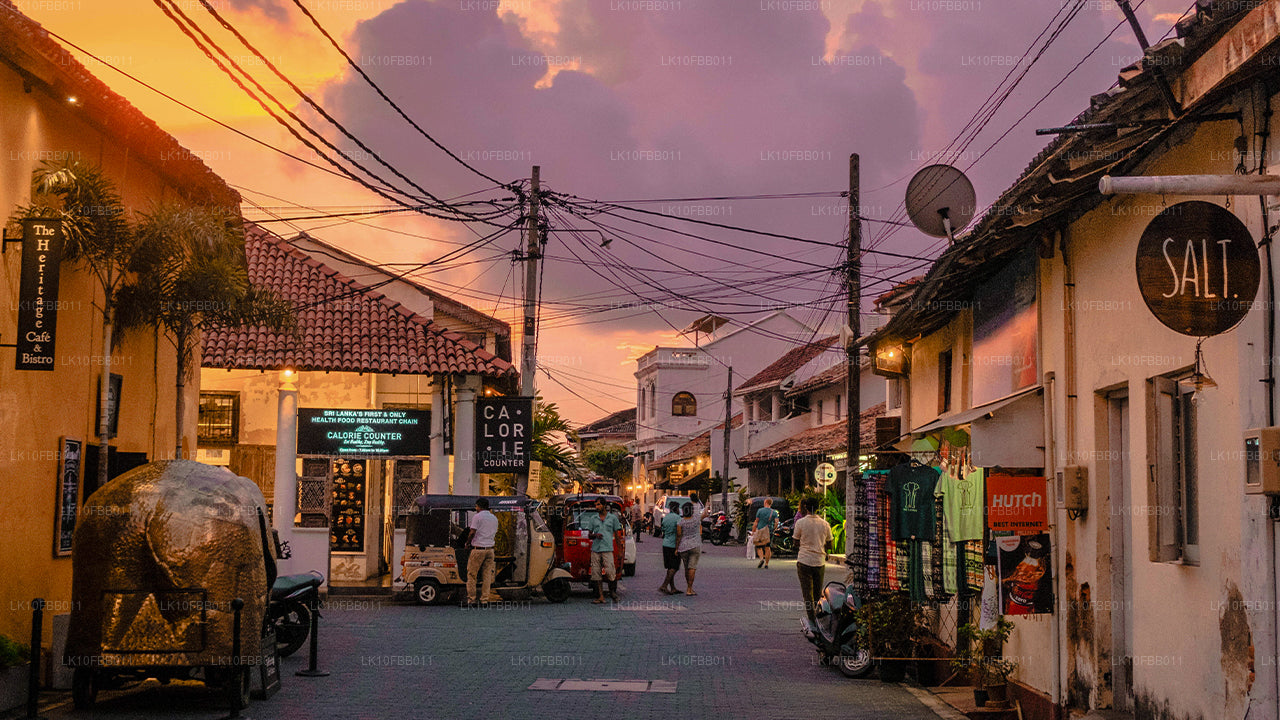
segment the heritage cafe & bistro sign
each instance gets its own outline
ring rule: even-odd
[[[1136,256],[1136,273],[1140,292],[1148,308],[1161,323],[1178,333],[1194,337],[1208,337],[1226,332],[1239,323],[1253,306],[1261,275],[1261,266],[1256,245],[1248,229],[1233,213],[1218,205],[1203,201],[1187,201],[1168,207],[1150,222],[1139,240]]]
[[[38,370],[51,371],[55,369],[55,344],[60,272],[64,242],[61,221],[56,219],[28,219],[21,222],[23,230],[16,344],[16,370]]]
[[[430,411],[413,409],[330,409],[300,408],[298,412],[297,455],[348,456],[425,457],[430,455]]]

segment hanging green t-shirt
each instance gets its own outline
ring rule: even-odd
[[[891,500],[891,532],[894,540],[905,540],[913,538],[932,541],[935,533],[936,517],[934,505],[935,499],[935,488],[938,478],[938,469],[909,462],[890,469],[887,485]]]
[[[984,470],[976,469],[958,478],[943,472],[938,481],[935,492],[943,501],[944,522],[946,523],[952,541],[960,542],[984,539]]]

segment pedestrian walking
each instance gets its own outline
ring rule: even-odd
[[[470,548],[467,566],[467,584],[466,589],[468,600],[467,605],[473,607],[482,602],[489,602],[495,571],[494,547],[498,526],[498,519],[488,510],[489,504],[487,498],[482,497],[477,499],[475,506],[476,512],[469,524],[468,544]],[[482,585],[482,592],[476,593]]]
[[[677,525],[677,553],[685,568],[686,588],[685,594],[690,597],[697,594],[693,588],[696,569],[701,551],[701,517],[696,511],[694,505],[690,503],[682,506],[681,511],[682,516]]]
[[[678,501],[668,501],[668,512],[664,514],[661,523],[661,532],[663,539],[663,562],[666,573],[664,581],[659,588],[660,593],[671,595],[679,592],[674,585],[674,577],[680,566],[680,559],[678,553],[678,530],[680,505]]]
[[[810,626],[816,626],[816,603],[823,586],[827,551],[833,538],[830,524],[817,513],[818,501],[812,497],[802,501],[802,508],[806,515],[794,523],[793,538],[798,542],[797,571],[806,612]]]
[[[590,564],[590,576],[598,596],[592,603],[602,604],[606,601],[603,589],[602,575],[607,578],[609,585],[609,597],[616,602],[618,598],[617,591],[617,570],[614,553],[615,541],[621,544],[622,526],[619,517],[609,512],[606,500],[600,497],[596,500],[597,514],[583,515],[582,526],[592,541]]]
[[[772,509],[773,498],[765,498],[763,505],[757,512],[756,517],[753,523],[752,536],[753,544],[757,550],[757,556],[761,559],[756,567],[768,569],[771,556],[771,546],[773,533],[776,528],[777,522],[779,516],[777,511]]]

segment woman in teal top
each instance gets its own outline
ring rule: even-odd
[[[762,558],[756,567],[762,567],[767,569],[771,554],[772,535],[777,525],[778,515],[777,511],[772,509],[772,498],[766,498],[763,503],[763,507],[758,510],[752,529],[752,537],[756,543],[757,557]],[[767,529],[767,533],[760,539],[755,538],[757,529]],[[763,544],[758,540],[764,540]]]

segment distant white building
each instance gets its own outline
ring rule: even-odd
[[[781,310],[752,323],[743,325],[718,316],[704,316],[683,331],[692,341],[691,345],[675,347],[658,346],[637,360],[637,405],[634,476],[652,484],[649,468],[653,461],[725,420],[724,396],[729,382],[728,369],[732,367],[735,384],[754,375],[796,345],[811,342],[816,331]],[[651,503],[657,493],[650,489],[644,496]]]

